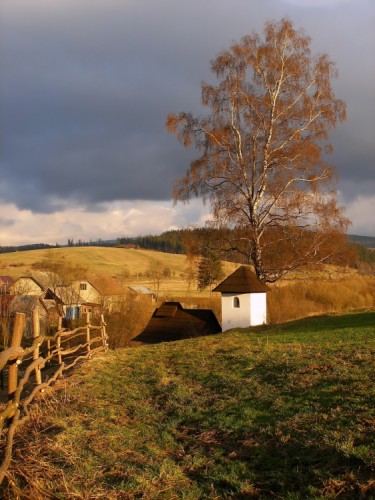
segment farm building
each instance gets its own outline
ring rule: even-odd
[[[50,285],[50,281],[47,273],[37,272],[29,275],[21,276],[14,281],[10,288],[11,292],[16,295],[30,295],[39,296],[48,289]]]
[[[122,303],[125,292],[124,289],[118,281],[113,278],[105,276],[95,276],[78,280],[65,284],[62,277],[53,273],[35,272],[29,275],[19,277],[10,288],[11,292],[16,295],[20,295],[42,297],[47,293],[53,296],[57,303],[63,304],[63,312],[65,317],[69,319],[76,319],[81,317],[85,312],[96,313],[101,313],[103,309],[114,310]]]
[[[221,332],[220,324],[212,310],[208,309],[184,309],[179,302],[165,302],[157,309],[156,309],[143,332],[131,340],[147,343],[156,343],[180,340],[190,338],[219,333]]]
[[[144,304],[148,304],[150,305],[154,303],[156,298],[155,294],[152,290],[145,286],[139,285],[131,285],[133,286],[128,286],[128,289],[130,293],[136,295],[136,301],[140,301]]]
[[[221,293],[222,319],[222,331],[237,327],[244,328],[263,324],[267,322],[267,292],[270,288],[260,281],[250,267],[246,266],[241,266],[216,287],[212,291]]]
[[[83,304],[87,304],[83,309],[87,311],[91,306],[93,311],[99,308],[100,310],[105,309],[110,311],[115,310],[120,306],[123,301],[125,291],[121,284],[114,278],[107,276],[92,276],[87,279],[83,279],[75,282],[72,284],[72,288],[80,298]]]

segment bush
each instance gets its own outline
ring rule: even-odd
[[[148,322],[155,308],[150,302],[142,297],[128,292],[119,308],[115,311],[105,314],[107,326],[107,333],[109,337],[109,348],[114,349],[128,346],[130,341],[144,329]]]

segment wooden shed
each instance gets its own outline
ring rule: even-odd
[[[267,299],[266,295],[270,288],[259,280],[252,269],[248,266],[241,266],[216,287],[213,291],[221,293],[222,316],[222,331],[237,327],[244,328],[263,324],[267,322]]]
[[[213,311],[209,309],[184,309],[179,302],[164,302],[159,308],[155,310],[144,331],[131,340],[146,343],[156,343],[180,340],[190,338],[219,333],[221,332],[221,327]]]

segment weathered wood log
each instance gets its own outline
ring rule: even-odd
[[[89,356],[90,354],[90,348],[91,350],[90,341],[90,315],[87,311],[86,316],[86,336],[87,352]]]
[[[26,322],[26,315],[23,313],[16,313],[11,343],[11,347],[14,348],[20,347],[25,326]],[[17,388],[18,376],[18,360],[15,360],[9,367],[8,392],[8,399],[11,401]]]
[[[29,418],[28,406],[34,399],[37,394],[54,383],[66,370],[70,370],[80,361],[91,359],[94,354],[104,352],[108,347],[104,319],[102,315],[100,326],[90,325],[90,319],[88,314],[86,325],[69,332],[62,328],[60,321],[58,331],[53,336],[40,335],[39,316],[36,311],[33,315],[33,340],[32,345],[26,348],[20,347],[26,322],[25,314],[17,313],[15,321],[11,347],[0,353],[0,369],[9,366],[8,403],[6,407],[0,414],[0,433],[5,439],[5,455],[0,466],[0,485],[4,478],[12,457],[13,438],[16,428]],[[57,354],[60,364],[56,372],[43,383],[41,379],[41,371]],[[81,345],[64,350],[61,344],[66,341],[61,338],[64,337],[68,341],[80,335],[86,338]],[[36,385],[26,399],[22,401],[24,390],[34,373],[36,378]],[[67,366],[62,360],[62,356],[69,353],[73,354],[81,349],[86,354],[82,355],[77,354],[73,361]],[[21,361],[25,363],[26,367],[22,377],[18,378],[18,365]],[[47,342],[47,356],[40,358],[40,346]],[[9,427],[6,433],[1,434],[5,426]],[[98,330],[97,337],[92,333]],[[94,344],[100,344],[96,348]]]
[[[36,308],[33,312],[33,336],[34,340],[39,337],[40,337],[40,328],[39,313],[37,309]],[[35,380],[37,385],[41,384],[42,379],[41,378],[41,371],[38,365],[35,369]],[[40,349],[39,348],[39,344],[37,344],[33,352],[33,360],[37,360],[39,357],[40,352],[39,354]]]
[[[101,314],[101,331],[103,346],[107,351],[108,349],[108,340],[107,342],[108,337],[106,333],[106,325],[103,314]]]

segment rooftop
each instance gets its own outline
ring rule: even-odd
[[[221,332],[221,328],[213,311],[209,309],[184,309],[179,302],[164,302],[154,313],[146,327],[139,335],[131,340],[147,343],[156,343],[179,340],[213,334]]]
[[[250,267],[246,266],[241,266],[234,272],[230,275],[215,288],[213,290],[214,292],[229,293],[254,293],[267,292],[269,289],[269,287],[260,281],[257,277],[255,273]]]

